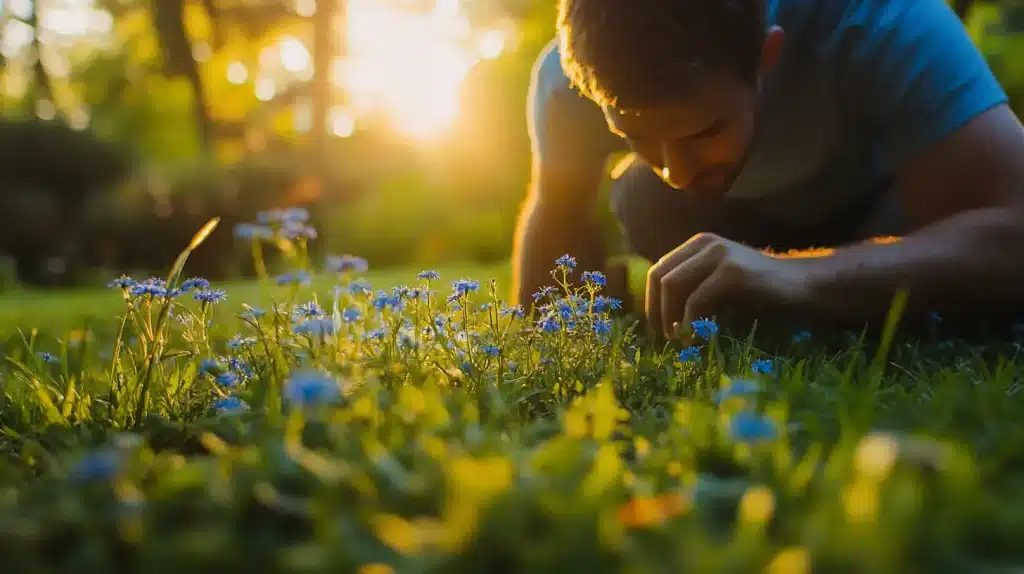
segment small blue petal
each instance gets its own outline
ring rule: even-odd
[[[698,360],[700,357],[700,348],[696,346],[689,346],[679,351],[678,359],[681,363],[685,363]]]
[[[285,383],[284,393],[287,401],[300,407],[307,407],[332,402],[340,396],[340,386],[336,381],[324,373],[316,371],[302,371],[291,376]]]
[[[738,442],[745,442],[749,443],[774,439],[778,435],[774,422],[767,418],[753,413],[744,411],[736,414],[731,421],[730,429],[730,433],[733,439]]]
[[[774,361],[767,359],[758,359],[753,362],[751,366],[753,372],[761,374],[773,374],[775,368]]]

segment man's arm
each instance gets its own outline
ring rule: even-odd
[[[828,256],[798,260],[808,273],[808,304],[816,310],[849,317],[877,317],[886,312],[896,291],[908,289],[908,312],[966,315],[1020,312],[1024,283],[1024,128],[1006,104],[1006,96],[952,11],[940,0],[911,0],[889,3],[870,0],[864,3],[888,14],[867,14],[868,32],[851,57],[848,72],[864,88],[860,98],[866,122],[881,141],[886,159],[894,169],[912,232],[897,242],[878,242],[838,249]]]
[[[533,293],[555,282],[550,273],[558,257],[568,254],[577,259],[576,279],[581,271],[606,271],[606,251],[602,232],[594,217],[599,187],[604,174],[604,165],[610,153],[623,144],[609,132],[599,108],[570,89],[558,63],[558,54],[550,45],[535,69],[529,97],[528,119],[532,150],[531,185],[517,221],[513,259],[513,294],[516,301],[528,309],[533,302]],[[609,280],[609,295],[624,298],[626,293],[618,293]]]
[[[907,213],[923,226],[896,242],[866,244],[838,249],[828,256],[795,260],[807,269],[809,304],[813,310],[841,317],[878,319],[885,314],[897,290],[908,289],[907,311],[920,316],[935,311],[950,316],[990,316],[1024,311],[1024,192],[1024,130],[1009,108],[1002,104],[978,117],[948,139],[907,164],[898,178],[906,198]]]
[[[528,308],[533,301],[533,294],[545,286],[556,284],[550,273],[555,266],[555,260],[565,253],[576,257],[578,267],[573,279],[577,281],[580,270],[605,271],[606,257],[603,234],[586,209],[594,204],[586,195],[597,195],[600,172],[597,177],[560,172],[554,167],[539,166],[535,164],[533,180],[517,222],[514,250],[514,291],[517,302]]]

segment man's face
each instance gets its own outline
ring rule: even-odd
[[[728,191],[743,165],[756,132],[758,89],[725,75],[708,79],[686,100],[676,104],[624,112],[606,107],[604,111],[610,130],[627,141],[635,153],[658,173],[667,184],[703,199],[718,199]]]

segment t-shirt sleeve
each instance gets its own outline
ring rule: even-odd
[[[947,137],[977,115],[1007,101],[1007,96],[957,16],[944,0],[853,0],[842,25],[847,30],[849,46],[845,83],[854,93],[861,113],[880,148],[880,160],[886,168],[896,170],[909,158]]]
[[[573,88],[562,69],[556,42],[551,42],[540,55],[533,69],[528,97],[527,122],[531,146],[536,163],[565,172],[589,172],[602,169],[609,155],[626,146],[619,138],[610,132],[601,109]]]

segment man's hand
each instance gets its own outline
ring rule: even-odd
[[[646,310],[648,321],[652,329],[660,329],[668,339],[676,335],[676,324],[689,325],[692,320],[713,315],[729,306],[739,306],[745,309],[779,309],[802,304],[810,297],[810,288],[806,266],[809,260],[796,258],[780,258],[713,234],[703,233],[695,236],[665,256],[651,267],[647,277]]]

